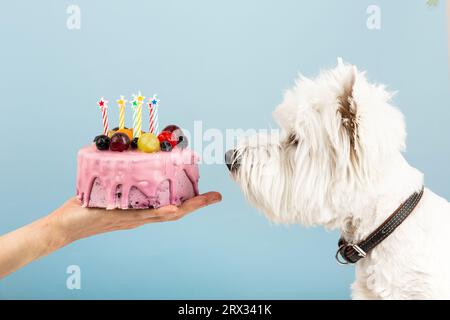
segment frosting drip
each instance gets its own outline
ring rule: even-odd
[[[125,209],[130,207],[129,196],[132,188],[136,188],[149,198],[155,197],[158,187],[167,180],[169,184],[169,198],[170,204],[177,204],[180,198],[181,190],[177,190],[177,178],[182,172],[186,175],[191,183],[195,195],[198,195],[198,188],[199,172],[197,164],[199,158],[192,150],[175,148],[170,152],[144,153],[137,151],[116,152],[110,151],[100,151],[92,144],[81,149],[78,153],[77,196],[84,207],[89,206],[91,194],[94,182],[100,183],[105,193],[106,209],[113,209],[117,207]],[[117,200],[117,191],[119,187],[122,195]]]

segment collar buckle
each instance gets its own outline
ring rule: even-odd
[[[350,243],[345,243],[340,245],[335,255],[336,262],[340,265],[345,265],[352,264],[356,263],[356,261],[352,261],[349,257],[348,252],[350,251],[347,249],[354,250],[360,258],[365,258],[367,254],[361,247],[356,244]]]

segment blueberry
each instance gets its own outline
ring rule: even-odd
[[[179,135],[178,140],[177,146],[182,149],[186,148],[188,145],[188,141],[186,137],[187,136],[180,136]]]
[[[165,151],[167,152],[172,150],[172,146],[170,142],[168,141],[161,141],[160,143],[160,147],[161,151]]]
[[[99,138],[103,136],[104,135],[97,135],[93,140],[94,143],[96,143],[96,142]]]
[[[131,142],[130,146],[132,150],[133,149],[137,149],[138,147],[138,142],[139,138],[137,137],[135,137]]]
[[[100,135],[96,137],[95,137],[94,141],[98,150],[108,150],[110,145],[110,139],[108,136],[104,135]]]

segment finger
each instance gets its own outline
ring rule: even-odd
[[[194,210],[216,202],[220,201],[221,197],[220,193],[216,192],[210,192],[197,196],[186,201],[179,207],[172,205],[167,206],[157,209],[149,211],[145,210],[141,213],[143,217],[149,219],[156,219],[160,218],[163,220],[167,220],[172,217],[176,218]]]
[[[146,223],[153,222],[176,221],[187,214],[191,212],[202,207],[221,201],[222,198],[220,193],[216,192],[209,192],[198,196],[197,196],[186,201],[179,207],[173,206],[169,206],[161,208],[162,209],[169,207],[173,207],[168,210],[163,210],[159,211],[155,214],[154,212],[148,214],[145,220]]]
[[[114,209],[116,210],[107,211],[106,215],[102,209],[102,218],[115,221],[118,223],[130,223],[142,221],[146,223],[151,222],[160,222],[177,220],[188,213],[208,205],[221,201],[222,197],[220,193],[216,192],[208,192],[185,201],[180,207],[174,205],[170,205],[154,209],[144,209],[124,210]]]
[[[180,209],[179,213],[183,215],[214,203],[221,202],[222,198],[221,194],[217,192],[209,192],[204,194],[203,194],[190,199],[184,202],[179,208]]]

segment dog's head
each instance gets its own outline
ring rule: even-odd
[[[306,225],[315,225],[320,224],[332,227],[337,218],[338,211],[345,210],[342,203],[352,203],[361,192],[368,192],[372,184],[383,174],[390,159],[397,156],[404,147],[405,139],[405,128],[402,114],[388,102],[392,95],[382,86],[368,83],[364,72],[358,71],[356,67],[339,61],[337,68],[322,72],[314,81],[301,76],[293,88],[285,93],[283,102],[274,110],[274,118],[282,129],[279,135],[258,135],[242,139],[236,149],[227,152],[226,160],[233,177],[241,187],[248,200],[261,210],[273,221],[287,223],[299,222]]]

